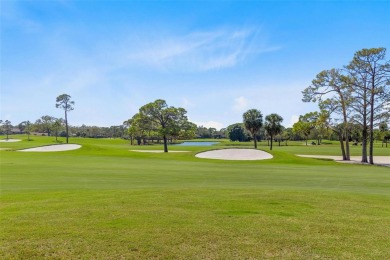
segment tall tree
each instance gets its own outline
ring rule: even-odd
[[[64,110],[65,114],[65,118],[66,134],[66,143],[68,143],[69,135],[69,133],[68,128],[69,130],[68,123],[67,112],[74,110],[73,106],[75,103],[75,102],[71,100],[71,96],[66,94],[61,94],[63,95],[59,95],[56,99],[56,108],[60,108]]]
[[[257,149],[257,134],[263,125],[262,114],[259,110],[255,109],[250,109],[243,114],[243,121],[245,129],[250,132],[254,141],[254,148]]]
[[[270,136],[270,150],[272,150],[273,144],[273,139],[274,137],[282,132],[283,128],[281,124],[281,123],[283,120],[283,118],[279,115],[275,113],[268,115],[265,118],[265,122],[264,127]]]
[[[385,61],[386,48],[372,48],[370,49],[363,49],[355,53],[354,58],[346,68],[350,74],[352,81],[352,86],[351,90],[353,97],[353,109],[359,114],[363,127],[362,162],[367,162],[367,152],[365,151],[366,147],[367,139],[369,144],[369,163],[374,165],[373,155],[374,127],[385,117],[389,117],[390,111],[390,60]],[[369,135],[367,138],[367,131]]]
[[[350,80],[347,76],[343,75],[341,70],[335,69],[321,71],[312,82],[312,84],[303,91],[303,102],[318,102],[320,109],[327,111],[329,115],[333,113],[342,117],[342,124],[337,124],[339,127],[332,129],[336,132],[341,135],[339,139],[343,156],[343,160],[350,160],[349,137],[350,133],[348,108],[351,102],[350,91]],[[345,147],[344,144],[344,139],[345,141]]]
[[[160,136],[162,136],[164,143],[164,152],[168,152],[167,139],[168,136],[177,131],[177,129],[181,129],[181,126],[187,122],[188,120],[186,115],[187,111],[183,108],[168,107],[168,106],[165,100],[158,99],[141,107],[139,112],[141,116],[146,118],[152,122],[156,125],[156,129]]]

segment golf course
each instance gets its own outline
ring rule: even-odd
[[[0,260],[249,260],[390,260],[390,0],[287,0],[205,0],[99,1],[77,0],[0,0]]]
[[[169,153],[145,153],[130,150],[164,150],[163,145],[131,146],[128,140],[116,139],[70,138],[69,143],[78,145],[75,150],[52,152],[19,152],[24,149],[56,144],[53,137],[32,136],[32,141],[27,141],[27,135],[13,135],[11,139],[22,139],[18,142],[0,142],[1,201],[0,206],[0,259],[7,259],[193,259],[390,259],[389,239],[390,235],[390,168],[383,166],[339,163],[329,159],[304,158],[296,155],[340,155],[339,145],[335,142],[325,142],[321,145],[304,145],[304,141],[289,142],[287,146],[276,146],[271,152],[266,142],[259,142],[258,150],[270,153],[273,157],[265,160],[222,160],[197,158],[196,154],[209,150],[232,148],[254,149],[251,142],[233,142],[223,139],[210,146],[179,146],[169,145]],[[390,156],[390,148],[382,147],[379,142],[375,147],[375,156]],[[351,147],[351,156],[361,155],[361,147]]]

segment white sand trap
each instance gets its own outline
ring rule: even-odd
[[[129,150],[135,152],[151,153],[162,153],[165,151],[161,150]],[[189,152],[191,151],[176,151],[168,150],[168,153],[176,153]]]
[[[357,164],[361,163],[361,156],[350,156],[350,161],[344,161],[342,160],[342,156],[338,156],[318,155],[297,155],[297,156],[310,158],[327,159],[335,160],[336,162],[345,163],[353,163]],[[390,168],[390,156],[374,156],[374,164],[376,165],[389,166]]]
[[[18,142],[23,140],[20,139],[4,139],[0,140],[0,142]]]
[[[208,151],[196,154],[195,156],[199,158],[215,159],[226,160],[259,160],[272,159],[273,157],[272,155],[266,152],[260,150],[250,149],[219,149],[221,150],[216,150]]]
[[[21,152],[51,152],[64,151],[75,150],[81,148],[81,145],[75,144],[60,144],[58,145],[53,145],[38,147],[19,150]]]

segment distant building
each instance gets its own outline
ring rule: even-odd
[[[23,132],[18,128],[12,128],[11,131],[12,134],[23,134]]]

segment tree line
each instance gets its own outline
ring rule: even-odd
[[[300,124],[301,131],[308,131],[316,125],[322,125],[329,128],[338,135],[342,154],[344,160],[350,160],[350,143],[352,132],[356,125],[359,126],[362,144],[362,162],[373,164],[375,129],[377,126],[382,132],[386,131],[390,115],[390,61],[385,59],[386,53],[386,48],[373,48],[357,51],[349,64],[340,69],[331,69],[320,72],[312,82],[312,84],[303,91],[303,102],[317,102],[320,112],[314,113],[308,116],[300,118]]]
[[[177,139],[208,138],[228,138],[233,141],[254,141],[254,147],[257,148],[257,142],[261,140],[268,140],[271,149],[275,140],[279,141],[296,140],[302,137],[307,142],[309,138],[317,140],[316,144],[320,145],[323,138],[333,139],[338,138],[343,160],[350,160],[350,142],[356,145],[361,141],[362,151],[362,162],[369,162],[373,165],[373,146],[374,140],[381,140],[387,145],[390,135],[388,125],[390,118],[390,61],[385,59],[386,48],[373,48],[358,50],[349,64],[340,69],[325,70],[319,73],[313,81],[311,85],[302,91],[304,102],[317,102],[320,111],[308,113],[299,117],[299,121],[290,128],[286,128],[281,125],[283,118],[279,115],[274,113],[266,116],[263,123],[263,114],[258,109],[250,109],[243,114],[243,122],[234,124],[219,130],[196,125],[188,120],[185,109],[168,106],[165,100],[160,99],[142,106],[137,113],[121,125],[108,127],[86,126],[69,126],[68,121],[68,113],[74,109],[74,102],[68,94],[59,95],[56,99],[56,107],[64,110],[64,119],[45,115],[33,122],[25,121],[17,125],[20,131],[29,134],[34,131],[53,135],[66,137],[67,144],[70,131],[75,136],[96,138],[103,137],[119,137],[130,139],[131,145],[136,141],[138,145],[156,141],[164,143],[164,151],[168,152],[167,143]],[[9,120],[0,121],[0,133],[8,135],[12,132],[13,126]]]
[[[65,123],[63,118],[58,118],[46,115],[41,117],[33,122],[28,121],[24,121],[16,125],[12,125],[11,121],[7,120],[3,121],[0,120],[0,124],[3,124],[0,128],[0,134],[5,134],[7,139],[9,134],[25,134],[30,135],[32,134],[37,135],[37,134],[41,135],[52,136],[57,138],[62,137],[66,138],[66,130]],[[117,125],[108,127],[92,126],[84,125],[79,126],[68,125],[69,134],[69,137],[101,138],[128,138],[127,130],[125,125]],[[30,139],[30,136],[27,137]]]

